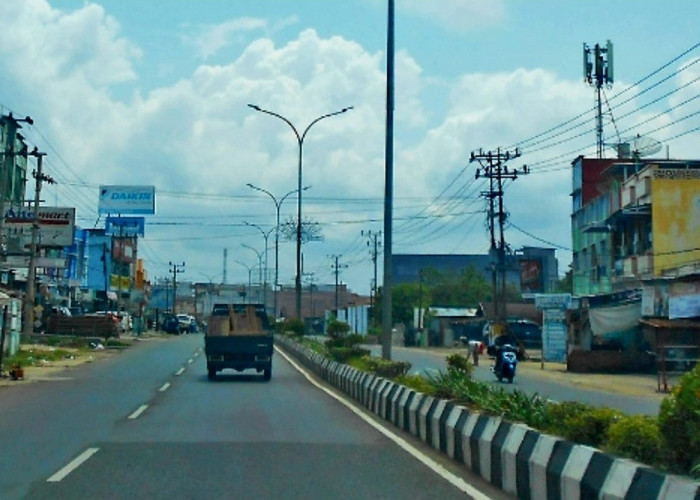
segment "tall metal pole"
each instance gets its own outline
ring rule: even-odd
[[[392,258],[392,244],[393,190],[393,123],[394,101],[394,0],[388,0],[387,58],[386,118],[385,157],[385,190],[384,213],[384,258],[382,304],[382,357],[387,360],[391,360],[392,324],[392,276],[391,272]]]
[[[298,192],[297,215],[296,240],[296,274],[295,278],[296,314],[297,319],[302,319],[301,314],[301,296],[302,292],[301,277],[301,255],[302,233],[302,173],[303,145],[306,135],[313,125],[326,118],[347,112],[352,106],[344,108],[338,111],[330,113],[320,116],[315,119],[304,129],[303,133],[300,134],[294,125],[285,117],[277,113],[263,109],[256,105],[248,104],[248,106],[257,111],[277,117],[287,123],[293,131],[297,139],[298,147],[298,177],[297,188]]]

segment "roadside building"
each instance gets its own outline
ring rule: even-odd
[[[700,342],[700,329],[693,319],[700,317],[700,161],[638,158],[601,160],[579,157],[573,162],[572,225],[574,294],[581,298],[580,304],[577,345],[571,346],[579,349],[590,344],[592,350],[655,353],[658,361],[683,346],[683,359],[696,358]]]

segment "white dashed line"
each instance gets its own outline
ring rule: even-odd
[[[312,384],[348,408],[368,424],[391,440],[415,458],[456,487],[476,500],[489,500],[489,497],[424,454],[398,435],[392,432],[388,429],[375,422],[352,404],[344,399],[338,396],[333,392],[315,381],[306,369],[302,367],[278,348],[274,349],[283,357]]]
[[[148,405],[141,405],[139,408],[130,415],[129,415],[128,419],[135,419],[139,417],[148,407]]]
[[[47,479],[47,482],[59,482],[65,478],[69,474],[76,469],[83,463],[86,461],[100,449],[98,448],[87,448],[82,454],[77,457],[67,465],[53,475]]]
[[[176,376],[180,376],[183,372],[184,374],[185,368],[183,367],[181,368],[176,372],[175,373]]]
[[[163,384],[159,390],[159,392],[163,392],[167,390],[170,386],[170,384],[171,383],[167,382]]]
[[[192,364],[194,360],[195,359],[191,358],[187,361],[188,364]]]

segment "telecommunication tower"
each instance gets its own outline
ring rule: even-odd
[[[597,158],[603,158],[604,145],[603,140],[602,106],[601,95],[601,89],[604,87],[611,88],[613,84],[613,47],[612,43],[609,39],[604,47],[596,43],[593,49],[585,43],[583,45],[583,69],[584,79],[587,84],[596,88],[596,102],[597,110],[596,121],[597,143]]]

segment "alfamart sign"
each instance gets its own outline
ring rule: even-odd
[[[75,207],[40,207],[38,211],[39,228],[36,243],[41,247],[63,247],[72,245],[74,236]],[[31,236],[34,219],[34,210],[26,207],[14,207],[5,205],[3,213],[4,219],[4,228],[8,254],[27,252],[31,245]]]
[[[131,186],[109,185],[102,185],[99,189],[99,196],[98,213],[103,214],[155,214],[155,186]]]

